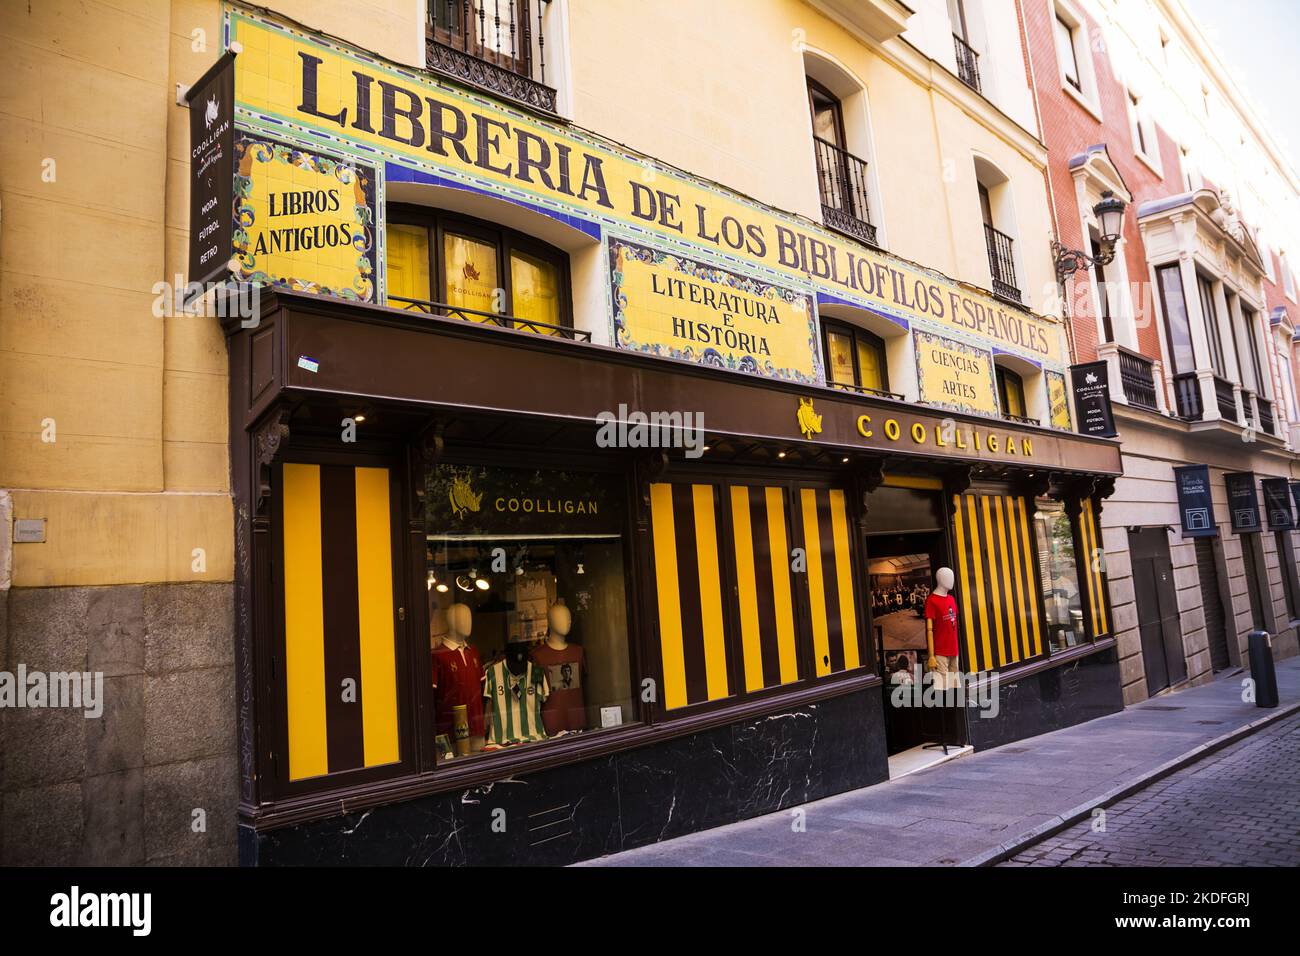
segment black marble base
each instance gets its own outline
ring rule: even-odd
[[[798,708],[579,763],[469,789],[429,796],[324,820],[259,832],[241,826],[240,855],[244,865],[558,865],[579,861],[775,811],[888,779],[880,688],[872,688]]]
[[[996,718],[981,717],[976,709],[968,709],[967,726],[970,741],[978,751],[1071,726],[1102,716],[1121,711],[1124,707],[1116,648],[1108,649],[1015,681],[1002,681],[999,688],[999,706]]]

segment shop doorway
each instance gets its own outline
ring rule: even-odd
[[[1130,528],[1128,534],[1139,629],[1142,648],[1148,697],[1184,681],[1187,675],[1167,529],[1161,526],[1154,528]]]
[[[1214,540],[1209,537],[1197,537],[1195,541],[1198,574],[1202,598],[1212,670],[1216,672],[1224,670],[1231,665],[1228,646],[1226,613],[1221,593],[1216,551]]]
[[[948,564],[946,538],[940,531],[873,535],[868,538],[868,593],[872,611],[872,628],[877,660],[884,685],[886,742],[889,757],[931,745],[948,744],[950,748],[960,748],[966,742],[965,713],[962,707],[917,706],[916,699],[929,662],[924,607],[933,587],[934,571]]]

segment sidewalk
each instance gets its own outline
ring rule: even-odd
[[[978,865],[1003,859],[1010,850],[1089,815],[1093,807],[1112,802],[1252,731],[1252,727],[1300,709],[1300,657],[1277,664],[1280,707],[1266,710],[1241,702],[1242,671],[1203,686],[1152,699],[1110,716],[952,761],[900,779],[803,805],[805,832],[794,831],[792,809],[590,861],[587,866],[857,866]]]

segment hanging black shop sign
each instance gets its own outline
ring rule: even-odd
[[[1174,468],[1183,535],[1189,537],[1215,536],[1219,532],[1215,521],[1210,486],[1209,468],[1205,465],[1190,465]]]
[[[238,51],[236,47],[226,52],[184,95],[190,116],[189,129],[190,143],[189,288],[225,277],[232,252],[233,210],[234,60]]]
[[[1232,528],[1235,533],[1261,531],[1258,499],[1253,471],[1242,473],[1229,473],[1224,476]]]
[[[1109,367],[1107,362],[1100,361],[1071,366],[1076,424],[1080,433],[1100,437],[1116,437],[1116,432],[1109,388]]]
[[[1269,530],[1288,530],[1294,527],[1295,523],[1288,480],[1284,478],[1264,478],[1261,482]]]

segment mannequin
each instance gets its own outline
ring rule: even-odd
[[[582,646],[567,642],[572,629],[572,614],[561,597],[548,610],[548,636],[544,644],[533,649],[529,659],[536,665],[545,669],[550,692],[542,710],[542,719],[548,735],[554,736],[562,732],[578,732],[586,729],[586,709],[583,685],[585,674],[585,654]]]
[[[477,650],[468,643],[473,624],[471,608],[458,603],[450,606],[445,613],[447,628],[440,645],[432,650],[433,686],[435,690],[435,709],[436,733],[457,737],[455,709],[464,707],[466,738],[456,740],[457,752],[462,755],[482,750],[484,745],[483,684],[484,670]]]
[[[936,571],[934,589],[926,601],[925,610],[928,657],[927,670],[941,675],[936,682],[943,688],[955,687],[958,664],[957,621],[956,603],[951,593],[955,580],[954,572],[950,568],[942,567]]]

